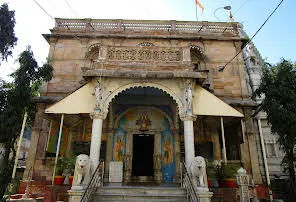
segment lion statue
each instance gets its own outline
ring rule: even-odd
[[[88,184],[88,183],[90,179],[90,160],[88,155],[84,154],[79,154],[81,155],[78,155],[76,160],[74,174],[73,180],[73,184],[72,189],[78,188],[80,188]]]
[[[208,186],[207,180],[206,167],[206,163],[204,158],[200,156],[196,156],[198,157],[195,157],[191,164],[189,168],[194,187],[203,187],[207,188]]]

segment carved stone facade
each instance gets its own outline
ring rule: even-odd
[[[68,150],[78,153],[91,151],[92,165],[95,166],[99,158],[105,161],[106,181],[108,178],[110,161],[123,161],[123,177],[124,183],[136,180],[153,181],[160,183],[179,183],[181,177],[180,162],[186,160],[188,164],[196,156],[202,155],[210,161],[221,160],[224,151],[229,157],[228,162],[235,164],[243,163],[248,173],[252,175],[257,184],[263,182],[259,169],[257,149],[254,149],[258,132],[247,112],[252,111],[251,101],[249,97],[243,58],[241,54],[221,73],[217,70],[239,51],[238,47],[247,40],[240,33],[240,25],[236,23],[219,23],[160,21],[95,21],[91,24],[83,20],[57,19],[58,23],[51,34],[44,35],[50,45],[49,55],[53,62],[54,76],[52,80],[43,86],[41,95],[59,101],[52,105],[47,104],[46,109],[65,102],[60,111],[71,107],[84,112],[78,113],[66,113],[64,134],[61,149],[62,153],[66,155]],[[51,132],[44,134],[36,131],[32,147],[37,147],[39,140],[46,147],[31,149],[41,155],[30,161],[34,169],[34,178],[44,176],[49,181],[52,175],[46,166],[50,160],[49,155],[55,154],[54,140],[59,119],[59,112],[45,114],[45,107],[38,109],[47,120],[52,122]],[[194,114],[194,108],[199,95],[196,86],[206,88],[212,99],[221,99],[231,105],[228,109],[235,109],[246,116],[242,132],[241,119],[236,117],[225,117],[225,129],[226,149],[222,150],[220,116]],[[143,178],[143,173],[137,171],[137,166],[143,163],[141,158],[137,160],[137,154],[150,155],[147,174],[151,178]],[[76,106],[72,106],[68,98],[75,94],[80,94],[75,99]],[[141,149],[137,150],[137,145],[148,146],[143,154]],[[38,123],[36,127],[41,128],[42,124]]]

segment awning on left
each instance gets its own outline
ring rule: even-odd
[[[58,102],[52,105],[45,110],[45,113],[60,114],[73,114],[90,113],[94,110],[95,106],[95,98],[93,94],[94,92],[94,83],[90,82],[75,91]]]

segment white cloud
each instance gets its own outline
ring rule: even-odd
[[[18,41],[16,46],[13,51],[13,58],[9,58],[7,62],[1,62],[0,78],[10,79],[6,76],[18,68],[18,64],[14,62],[19,54],[29,45],[32,47],[35,57],[40,64],[45,61],[48,54],[48,44],[42,36],[45,33],[49,33],[49,31],[54,25],[54,21],[41,9],[36,4],[33,0],[6,0],[5,3],[8,3],[10,9],[15,10],[16,24],[15,30]],[[152,0],[148,1],[132,0],[99,0],[95,1],[89,0],[68,0],[71,7],[78,16],[78,18],[90,18],[113,19],[156,19],[160,20],[165,19],[174,19],[175,17],[173,7],[165,0]],[[73,13],[64,0],[36,0],[51,16],[63,18],[76,18],[77,16]]]

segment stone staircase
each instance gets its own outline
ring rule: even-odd
[[[173,187],[151,186],[118,186],[116,187],[110,186],[99,188],[95,196],[94,201],[103,202],[110,202],[108,201],[117,202],[129,201],[144,202],[169,202],[167,201],[174,202],[182,202],[186,201],[186,190],[180,187]]]

